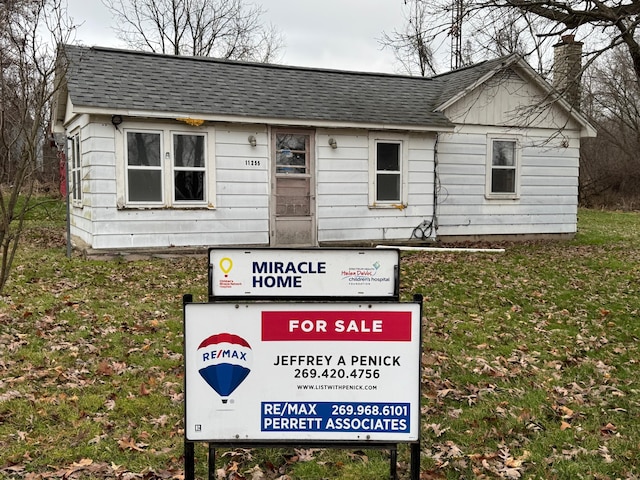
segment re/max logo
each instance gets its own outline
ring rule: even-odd
[[[240,352],[236,350],[227,349],[225,350],[215,350],[208,352],[204,352],[202,355],[202,360],[205,361],[213,360],[221,358],[236,359],[240,360],[247,361],[246,352]]]

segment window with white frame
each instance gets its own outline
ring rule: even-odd
[[[397,208],[401,205],[408,205],[408,135],[383,132],[371,132],[369,136],[369,203],[371,208]]]
[[[174,171],[173,182],[174,196],[173,198],[175,202],[203,202],[205,198],[206,151],[206,137],[202,134],[187,134],[175,133],[172,136],[173,150],[173,165]]]
[[[375,207],[396,207],[407,202],[407,151],[408,145],[406,137],[384,133],[380,134],[370,134],[369,158],[370,162],[370,186],[369,190],[370,206]]]
[[[71,198],[72,204],[78,206],[82,205],[82,162],[81,155],[80,134],[78,132],[70,137],[68,165],[69,165],[68,176],[69,194]]]
[[[125,130],[125,163],[126,167],[125,184],[127,203],[132,205],[167,206],[201,206],[207,202],[207,162],[207,133],[191,133],[162,130],[132,130]]]
[[[517,139],[511,138],[489,138],[488,147],[486,192],[488,198],[517,198],[519,194],[519,181],[520,159],[519,148]]]
[[[155,203],[161,204],[163,200],[163,174],[162,155],[163,133],[156,131],[126,131],[126,157],[127,173],[126,178],[128,202]]]
[[[379,141],[376,141],[376,158],[375,162],[376,168],[376,202],[386,202],[401,203],[401,142]]]

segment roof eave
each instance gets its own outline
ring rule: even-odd
[[[127,117],[140,118],[165,119],[192,118],[212,122],[255,124],[278,125],[324,128],[362,129],[373,130],[390,130],[424,132],[453,132],[456,126],[448,123],[416,124],[403,124],[368,122],[337,121],[299,118],[273,118],[231,115],[217,115],[183,111],[165,111],[122,109],[74,105],[73,113],[77,115],[85,114],[96,115],[122,115]]]

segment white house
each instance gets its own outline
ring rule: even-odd
[[[569,236],[576,232],[580,138],[595,132],[582,115],[561,98],[520,56],[511,55],[431,78],[326,70],[165,55],[92,47],[66,46],[61,49],[61,92],[54,110],[56,131],[67,135],[72,237],[78,246],[95,250],[211,246],[311,246],[410,242],[494,237]]]

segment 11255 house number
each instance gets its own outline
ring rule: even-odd
[[[261,166],[261,160],[250,160],[248,159],[244,161],[245,166],[257,167]]]

